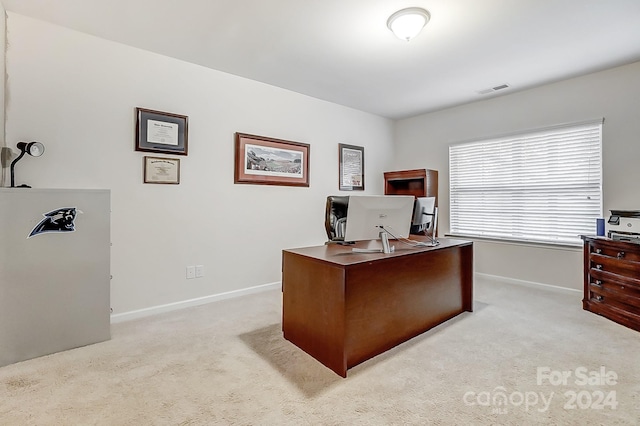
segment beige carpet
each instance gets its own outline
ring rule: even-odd
[[[0,425],[405,425],[422,424],[445,425],[635,425],[640,424],[640,334],[581,309],[581,294],[476,280],[475,312],[465,314],[350,370],[344,380],[281,337],[281,292],[271,291],[112,326],[112,340],[0,368]],[[565,371],[572,375],[562,384],[552,385],[545,377],[538,383],[538,367],[556,379]],[[582,385],[584,373],[593,380]]]

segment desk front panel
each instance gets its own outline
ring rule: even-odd
[[[455,247],[425,252],[353,266],[347,269],[345,306],[346,324],[345,348],[348,368],[383,352],[471,308],[466,303],[466,295],[470,290],[465,284],[465,276],[463,269],[468,253],[463,248]]]

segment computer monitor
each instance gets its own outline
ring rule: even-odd
[[[423,233],[429,229],[434,220],[435,210],[435,197],[419,197],[415,199],[411,230],[411,234],[418,234]]]
[[[350,196],[348,208],[345,235],[344,240],[348,242],[379,239],[381,230],[387,230],[389,238],[408,238],[412,218],[414,203],[414,196],[389,195],[387,196]]]

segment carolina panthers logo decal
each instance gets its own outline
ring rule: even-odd
[[[35,226],[27,238],[29,238],[40,234],[52,232],[71,232],[75,231],[76,207],[70,208],[60,208],[43,214],[44,218],[39,224]]]

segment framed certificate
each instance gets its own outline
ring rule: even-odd
[[[141,108],[136,108],[136,140],[135,151],[142,151],[175,154],[178,155],[187,155],[188,139],[188,116],[164,112]]]
[[[339,144],[339,190],[364,190],[364,148],[362,147],[344,144]]]
[[[180,159],[174,158],[144,156],[144,183],[167,184],[180,184]]]

